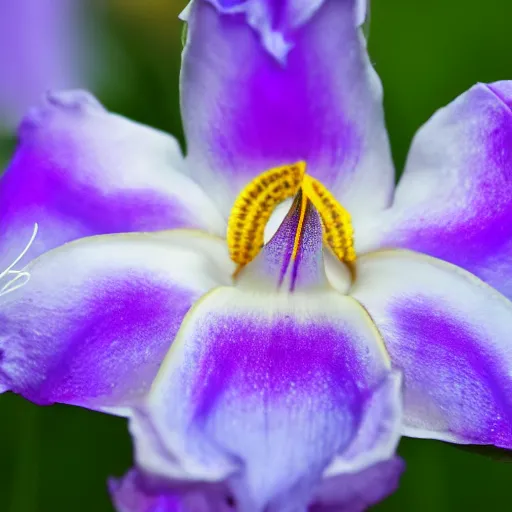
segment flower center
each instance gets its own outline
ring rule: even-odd
[[[255,258],[264,244],[264,233],[265,227],[276,207],[285,200],[301,192],[301,211],[305,212],[308,199],[320,214],[322,222],[324,243],[329,246],[340,261],[350,264],[357,260],[354,245],[354,232],[350,215],[337,201],[325,186],[314,178],[306,174],[306,162],[299,162],[294,164],[271,169],[259,175],[244,188],[235,201],[228,220],[227,241],[231,259],[241,267],[245,266]],[[304,225],[299,220],[292,255],[292,260],[297,253]]]

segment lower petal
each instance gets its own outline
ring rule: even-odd
[[[189,313],[154,384],[145,408],[132,419],[138,465],[147,472],[171,479],[227,482],[241,510],[293,510],[306,507],[324,471],[335,457],[342,454],[354,441],[373,392],[388,375],[389,367],[377,334],[364,310],[352,299],[327,289],[314,295],[265,292],[244,288],[219,288],[202,299]],[[355,452],[354,459],[346,461],[360,469]]]
[[[364,256],[358,262],[357,279],[351,293],[367,310],[381,333],[393,363],[404,374],[405,410],[403,431],[406,435],[444,440],[457,443],[490,444],[505,448],[512,448],[512,345],[509,340],[512,329],[512,304],[495,290],[464,270],[436,259],[406,251],[384,251]]]
[[[109,490],[117,512],[233,512],[233,508],[229,504],[229,496],[224,495],[221,488],[215,488],[207,486],[198,486],[198,488],[168,488],[148,485],[143,476],[136,470],[131,470],[121,479],[109,479]]]
[[[49,252],[33,262],[23,271],[29,278],[21,287],[6,285],[0,295],[0,384],[40,404],[60,402],[102,410],[123,413],[148,390],[179,328],[183,318],[193,303],[211,288],[229,282],[232,269],[223,241],[197,232],[177,231],[163,234],[140,234],[105,236],[83,239]]]
[[[358,473],[347,474],[326,479],[317,492],[314,502],[308,512],[362,512],[383,500],[397,490],[399,479],[405,468],[403,461],[398,456],[390,459],[377,463]]]

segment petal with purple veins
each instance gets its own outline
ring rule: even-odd
[[[512,184],[512,82],[499,82],[490,85],[478,84],[432,117],[418,133],[413,143],[404,175],[398,186],[394,205],[386,214],[379,216],[372,227],[361,225],[358,230],[358,244],[361,252],[378,248],[405,248],[428,254],[465,268],[507,296],[512,298]]]
[[[132,418],[131,428],[135,439],[137,463],[144,472],[172,480],[226,482],[242,510],[300,510],[307,506],[327,467],[336,459],[335,473],[362,470],[365,466],[390,457],[398,436],[400,391],[396,385],[379,394],[389,376],[389,361],[378,334],[364,309],[353,299],[339,294],[328,285],[322,272],[322,232],[316,212],[306,210],[304,232],[295,258],[290,256],[290,243],[296,239],[295,220],[296,209],[292,211],[272,240],[238,277],[235,287],[222,287],[212,291],[197,303],[186,317],[143,407]],[[376,407],[371,397],[385,395],[381,405]],[[377,453],[376,458],[367,458],[370,451]]]
[[[379,329],[394,366],[402,371],[404,376],[404,434],[415,437],[430,438],[465,444],[489,444],[508,449],[512,448],[512,345],[509,340],[512,327],[512,304],[503,296],[468,272],[440,260],[407,251],[383,251],[360,258],[357,269],[357,279],[351,293],[366,309]]]
[[[204,192],[182,173],[183,161],[178,144],[173,138],[158,131],[127,120],[120,116],[109,113],[87,92],[74,91],[48,95],[42,106],[33,109],[25,118],[20,129],[20,142],[10,165],[0,181],[0,268],[4,268],[14,260],[30,237],[35,223],[39,224],[39,233],[24,262],[71,240],[93,235],[139,231],[152,231],[175,228],[201,228],[224,235],[225,226],[219,214]]]
[[[122,414],[147,391],[188,310],[197,299],[214,287],[229,283],[233,269],[222,240],[192,232],[178,231],[162,234],[131,234],[93,237],[74,242],[49,252],[37,259],[23,270],[30,277],[23,285],[10,291],[8,286],[0,296],[0,384],[39,404],[65,403]]]
[[[266,169],[300,160],[306,160],[310,173],[324,183],[354,215],[379,211],[391,203],[394,184],[394,174],[383,117],[381,85],[369,61],[364,40],[356,20],[356,8],[360,9],[360,2],[355,0],[250,0],[243,2],[227,2],[220,0],[194,0],[187,12],[189,27],[182,72],[182,109],[188,145],[188,158],[191,176],[208,190],[227,216],[233,201],[244,185]]]

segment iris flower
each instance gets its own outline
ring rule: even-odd
[[[4,269],[0,286],[0,385],[42,405],[60,402],[130,417],[137,467],[110,487],[119,511],[194,510],[288,511],[361,510],[393,491],[403,465],[393,454],[399,435],[512,448],[512,307],[511,226],[511,127],[512,83],[478,84],[432,117],[415,137],[403,177],[395,191],[394,172],[383,115],[381,85],[369,61],[361,28],[365,9],[357,0],[194,0],[187,10],[188,30],[182,69],[182,115],[188,144],[185,158],[173,138],[105,111],[96,100],[83,91],[52,94],[21,123],[19,147],[0,184],[0,258]]]

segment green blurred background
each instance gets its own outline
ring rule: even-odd
[[[373,61],[384,83],[386,112],[397,169],[402,168],[413,133],[436,110],[478,81],[491,81],[512,78],[512,2],[508,0],[373,0],[370,29],[370,50]],[[65,406],[39,408],[9,394],[0,397],[2,451],[0,455],[0,512],[90,512],[112,511],[104,482],[109,475],[121,475],[131,464],[131,445],[124,420]],[[139,121],[166,130],[182,138],[179,113],[178,82],[182,27],[176,16],[185,4],[185,0],[87,0],[86,20],[101,71],[95,92],[107,107]],[[512,464],[491,460],[439,442],[403,440],[399,451],[409,464],[399,491],[376,509],[380,511],[461,511],[509,509]],[[4,135],[0,141],[0,162],[7,162],[15,139]]]

